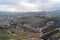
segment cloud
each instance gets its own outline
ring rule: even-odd
[[[17,12],[27,12],[38,11],[51,10],[56,10],[60,9],[60,5],[59,7],[60,3],[60,1],[58,0],[0,0],[0,11],[4,11]]]
[[[6,5],[0,4],[0,11],[7,11],[12,12],[19,11],[19,9],[18,9],[12,5]]]

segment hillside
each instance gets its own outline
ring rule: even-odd
[[[60,28],[60,16],[59,16],[60,14],[59,14],[59,11],[47,12],[46,11],[42,11],[42,12],[25,12],[25,13],[21,13],[19,12],[19,13],[18,12],[15,13],[14,11],[13,14],[11,12],[0,12],[0,40],[29,40],[30,38],[35,39],[36,38],[38,40],[39,39],[39,34],[38,33],[39,33],[40,28],[44,28],[48,22],[50,22],[50,21],[54,21],[54,23],[56,28]],[[57,33],[58,34],[52,35],[52,37],[55,37],[57,35],[57,37],[60,36],[60,33]],[[60,29],[58,29],[59,31]],[[58,13],[56,14],[56,13]],[[17,14],[16,14],[17,13]],[[46,29],[47,30],[47,29]],[[49,29],[48,29],[49,30]]]

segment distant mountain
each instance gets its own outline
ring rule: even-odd
[[[41,15],[47,15],[54,16],[52,15],[59,16],[60,16],[60,10],[55,10],[57,11],[47,11],[35,12],[4,12],[0,11],[0,15],[19,15],[24,16],[28,16],[31,15],[29,16]]]
[[[60,16],[60,10],[55,10],[57,11],[52,11],[52,13],[58,16]]]
[[[12,13],[10,12],[4,12],[0,11],[0,15],[7,15]]]
[[[16,14],[18,12],[6,12],[0,11],[0,15],[7,15]]]

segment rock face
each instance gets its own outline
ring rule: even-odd
[[[55,24],[53,21],[51,21],[47,23],[46,26],[41,28],[39,32],[40,38],[45,39],[49,38],[52,34],[54,34],[59,30],[56,29]]]
[[[31,30],[33,30],[38,33],[37,38],[33,37],[29,39],[32,40],[41,40],[41,39],[45,40],[43,39],[48,40],[46,39],[50,38],[50,36],[58,32],[58,30],[56,29],[54,21],[51,21],[47,23],[46,26],[45,26],[41,28],[38,28],[41,30],[34,29],[36,28],[31,28],[30,26],[26,25],[23,26],[26,27]]]
[[[60,37],[54,37],[52,38],[49,39],[56,40],[60,40]]]
[[[47,25],[41,28],[39,29],[41,30],[37,30],[38,34],[37,37],[33,37],[29,39],[31,40],[49,40],[47,39],[51,40],[49,39],[51,35],[52,37],[52,35],[57,33],[58,31],[55,26],[55,23],[52,21],[51,21],[46,24]],[[34,30],[33,27],[32,29]]]

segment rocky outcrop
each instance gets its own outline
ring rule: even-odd
[[[51,21],[47,23],[46,26],[41,28],[39,32],[40,38],[44,39],[48,39],[51,35],[57,33],[58,31],[55,26],[55,23],[52,21]]]

